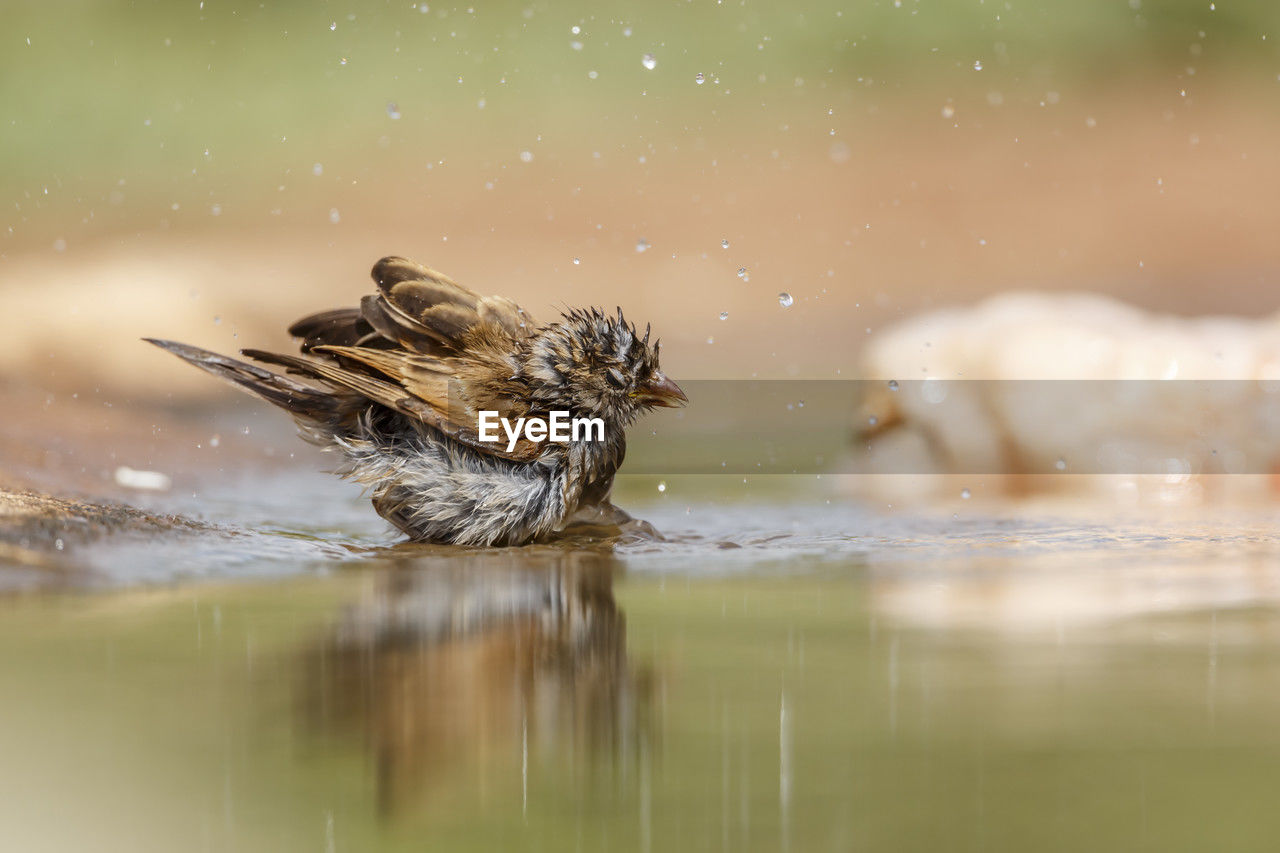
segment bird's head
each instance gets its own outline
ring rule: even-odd
[[[659,366],[659,342],[650,344],[648,326],[642,336],[624,319],[620,308],[614,317],[594,309],[568,311],[558,323],[544,327],[529,350],[525,373],[530,382],[530,390],[543,406],[568,409],[603,419],[607,422],[626,425],[642,413],[656,407],[678,407],[688,401],[684,392],[662,372]]]

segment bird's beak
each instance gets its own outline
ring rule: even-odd
[[[680,407],[687,403],[688,398],[679,386],[660,372],[655,372],[647,383],[639,388],[636,397],[639,402],[646,405],[665,407]]]

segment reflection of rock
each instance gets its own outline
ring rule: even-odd
[[[1123,624],[1142,617],[1257,607],[1273,607],[1280,603],[1280,587],[1272,571],[1274,554],[1224,546],[1208,533],[1203,542],[1179,542],[1164,559],[1123,554],[1075,551],[1000,559],[988,554],[980,559],[951,561],[924,572],[896,571],[878,573],[871,589],[871,606],[876,615],[894,623],[937,630],[960,628],[1015,632],[1060,631],[1110,623]],[[1239,534],[1236,528],[1225,528],[1223,538]],[[1142,534],[1131,530],[1126,534],[1136,542]]]
[[[1152,315],[1100,295],[1009,293],[967,309],[943,311],[912,319],[883,334],[866,353],[860,374],[872,380],[858,419],[858,472],[870,474],[944,475],[861,478],[856,484],[894,492],[960,494],[963,488],[1001,492],[1089,490],[1165,500],[1197,499],[1225,491],[1234,496],[1265,493],[1280,458],[1272,441],[1280,421],[1280,383],[1259,380],[1280,380],[1280,317],[1252,320],[1216,317],[1186,318]],[[1220,473],[1253,477],[1205,478]],[[1088,473],[1106,477],[1059,476]]]
[[[376,767],[379,802],[392,811],[421,787],[431,793],[433,779],[464,785],[470,771],[485,775],[489,761],[505,765],[495,776],[510,779],[530,749],[541,747],[574,760],[616,754],[634,747],[647,730],[648,674],[633,671],[626,657],[624,619],[612,596],[614,560],[604,553],[547,549],[404,557],[404,564],[368,577],[364,597],[344,613],[329,635],[307,655],[303,712],[309,723],[331,734],[357,736],[367,743]]]

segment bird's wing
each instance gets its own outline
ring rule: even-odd
[[[480,333],[514,342],[529,336],[538,329],[538,323],[512,300],[498,296],[483,297],[455,282],[443,274],[404,258],[386,256],[375,265],[372,274],[380,293],[364,297],[360,310],[361,319],[385,338],[411,351],[433,355],[450,355],[465,351],[472,336]],[[294,326],[320,318],[325,315],[315,315]]]
[[[296,373],[315,378],[355,393],[429,426],[482,453],[511,461],[526,462],[537,458],[542,448],[540,444],[521,437],[509,451],[507,437],[501,428],[495,430],[498,441],[482,441],[479,432],[479,412],[483,409],[497,411],[500,417],[514,417],[521,408],[517,401],[499,399],[476,391],[476,383],[462,380],[450,365],[441,359],[403,350],[385,350],[360,346],[318,345],[308,355],[295,356],[250,349],[242,350],[243,354],[261,362],[283,366]]]
[[[289,334],[303,339],[302,351],[307,352],[320,345],[360,346],[386,349],[399,346],[419,353],[446,356],[465,351],[471,336],[481,334],[490,339],[517,341],[534,333],[540,324],[512,300],[499,296],[483,297],[451,280],[448,276],[404,258],[384,257],[371,271],[380,293],[364,296],[360,307],[325,311],[302,318],[290,327]]]
[[[302,357],[246,349],[246,355],[334,385],[418,420],[486,454],[517,461],[534,459],[541,447],[522,438],[509,453],[505,435],[497,442],[480,442],[478,431],[479,410],[495,410],[503,418],[527,415],[519,400],[503,399],[493,391],[512,370],[506,356],[523,340],[538,330],[539,324],[513,301],[502,297],[482,297],[441,273],[404,258],[385,257],[371,271],[380,292],[364,297],[360,307],[320,312],[297,321],[288,331],[302,340]]]
[[[359,308],[342,308],[309,315],[295,322],[288,330],[289,334],[302,340],[301,350],[305,353],[317,346],[328,344],[332,345],[391,346],[395,343],[383,337],[365,320]]]

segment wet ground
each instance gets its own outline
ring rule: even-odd
[[[166,423],[162,442],[62,449],[60,474],[33,461],[28,481],[73,476],[87,501],[50,506],[44,497],[7,498],[0,609],[0,824],[14,849],[205,850],[529,849],[892,850],[1268,849],[1280,826],[1272,801],[1280,749],[1272,721],[1280,707],[1280,552],[1271,508],[1116,509],[962,501],[925,510],[852,503],[830,479],[721,477],[634,478],[622,483],[623,502],[666,532],[668,542],[576,543],[518,549],[468,550],[398,544],[353,487],[317,472],[322,457],[291,451],[286,429],[254,424],[246,438],[234,409],[221,434],[165,492],[124,491],[80,457],[155,466],[207,424]],[[64,512],[66,533],[38,519]]]

